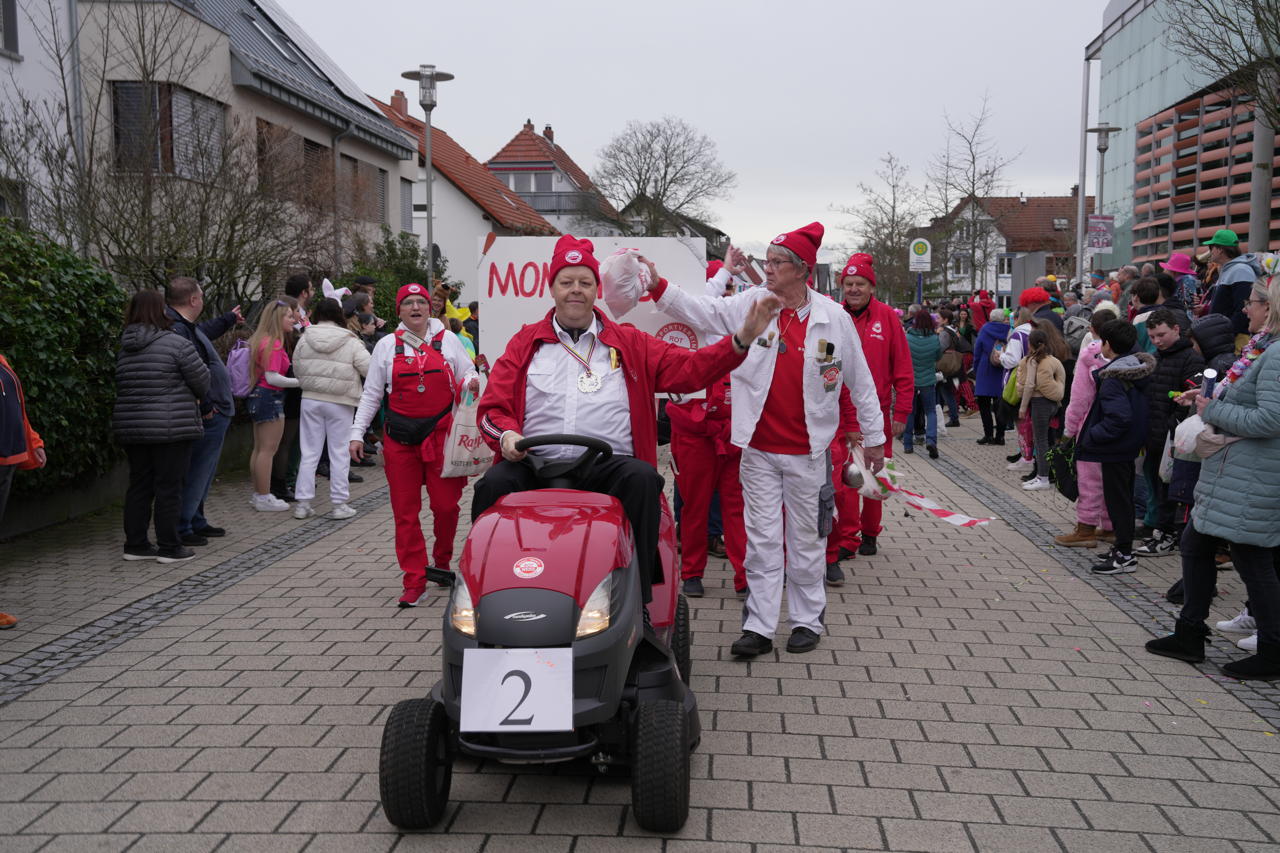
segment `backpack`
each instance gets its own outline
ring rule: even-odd
[[[1084,337],[1091,327],[1090,319],[1080,316],[1066,318],[1064,322],[1064,337],[1073,356],[1078,356]]]
[[[237,341],[233,348],[228,352],[226,362],[231,383],[231,390],[234,397],[239,398],[248,397],[252,390],[250,375],[249,345],[247,341],[242,339]]]

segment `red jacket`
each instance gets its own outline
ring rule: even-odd
[[[708,387],[705,399],[687,401],[679,404],[668,402],[666,409],[673,434],[681,433],[713,439],[718,456],[741,451],[731,444],[731,381],[728,375],[714,382]]]
[[[990,312],[997,307],[987,291],[982,290],[968,304],[975,331],[979,330],[989,320]]]
[[[858,332],[863,352],[873,377],[883,412],[888,412],[893,405],[892,420],[904,423],[910,419],[915,389],[911,355],[902,323],[892,308],[873,297],[860,315],[853,312],[846,303],[845,309],[850,315]],[[891,393],[896,389],[896,404]]]
[[[618,351],[628,391],[635,458],[657,465],[656,393],[690,393],[704,388],[739,365],[746,357],[736,352],[730,337],[693,352],[677,345],[665,342],[633,327],[616,324],[596,309],[595,316],[602,326],[599,338],[601,343]],[[489,445],[500,452],[501,435],[507,430],[523,431],[527,373],[534,351],[544,343],[556,344],[557,340],[550,321],[554,311],[549,311],[543,321],[524,326],[510,341],[503,355],[493,365],[488,384],[478,405],[477,415],[482,434]]]

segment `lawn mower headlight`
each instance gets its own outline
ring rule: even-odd
[[[610,573],[601,582],[592,593],[588,599],[581,613],[576,632],[576,638],[583,638],[597,634],[610,627],[612,598],[612,590],[614,573]]]
[[[453,587],[450,605],[450,621],[453,628],[464,635],[471,637],[476,636],[476,618],[475,609],[466,583],[459,577]]]

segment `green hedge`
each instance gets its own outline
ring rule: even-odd
[[[50,240],[0,219],[0,348],[22,379],[30,422],[45,441],[49,462],[45,469],[25,473],[14,481],[15,494],[45,492],[55,487],[92,478],[109,470],[120,454],[110,437],[110,421],[115,392],[115,364],[126,296],[104,269]]]

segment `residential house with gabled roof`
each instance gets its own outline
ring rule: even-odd
[[[432,195],[433,237],[439,252],[448,261],[452,277],[467,282],[478,265],[483,241],[490,233],[500,236],[546,236],[559,234],[558,229],[536,211],[518,194],[509,188],[441,128],[432,124],[432,144],[433,188]],[[413,190],[411,214],[416,232],[425,241],[427,209],[425,187],[424,121],[408,114],[408,100],[403,90],[395,90],[389,102],[369,99],[387,118],[417,141],[419,171]]]
[[[725,252],[729,245],[729,236],[715,226],[691,216],[670,210],[655,202],[646,195],[640,195],[627,204],[620,213],[620,217],[633,235],[691,238],[701,237],[705,240],[707,258],[723,261]]]
[[[486,165],[499,181],[519,195],[559,230],[584,236],[621,234],[627,231],[619,213],[563,148],[555,142],[555,134],[550,124],[546,125],[541,135],[536,133],[532,121],[528,119],[521,129]]]
[[[1035,266],[1027,271],[1032,278],[1049,274],[1070,278],[1075,271],[1075,240],[1078,197],[1075,188],[1070,196],[969,197],[958,203],[947,216],[934,219],[929,226],[911,231],[907,236],[928,238],[933,245],[934,269],[928,280],[943,285],[948,294],[968,294],[984,289],[996,294],[1010,295],[1015,289],[1014,274],[1017,260],[1025,258]],[[1086,197],[1086,213],[1093,213],[1094,197]],[[1033,259],[1042,256],[1043,264]]]

